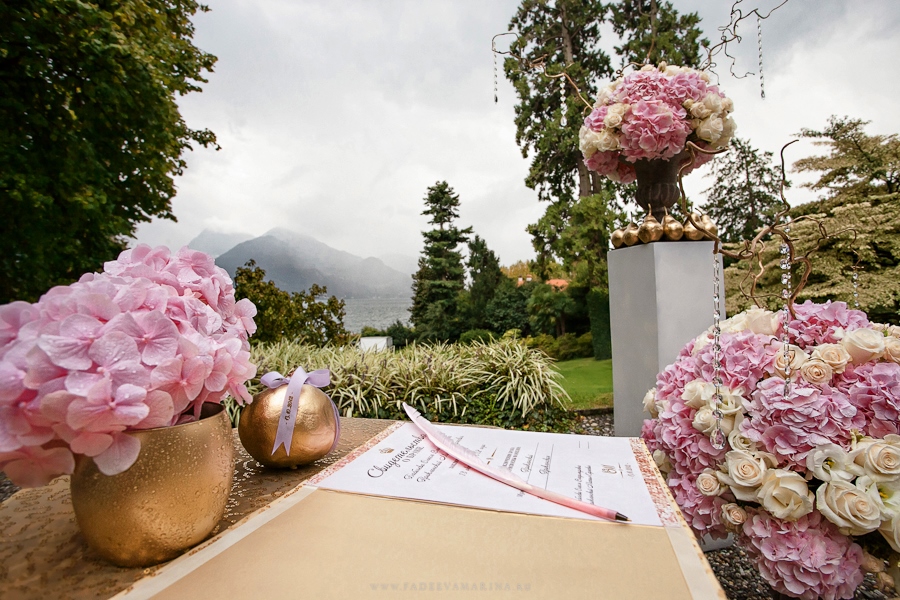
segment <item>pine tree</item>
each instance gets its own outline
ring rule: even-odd
[[[749,141],[734,137],[728,152],[718,156],[711,164],[713,169],[706,175],[714,180],[714,184],[704,192],[708,196],[704,208],[719,227],[721,238],[728,243],[752,239],[763,225],[770,223],[772,216],[783,207],[780,197],[781,176],[779,170],[772,165],[772,152],[760,152],[752,147]]]
[[[468,244],[469,252],[467,263],[471,280],[469,291],[470,316],[469,329],[484,328],[491,328],[486,318],[486,310],[489,303],[493,299],[502,280],[507,278],[500,269],[499,260],[495,253],[488,248],[485,240],[476,235]]]
[[[472,228],[460,229],[453,224],[458,217],[459,198],[446,182],[439,182],[429,188],[424,200],[426,207],[422,214],[432,217],[428,223],[436,227],[423,233],[425,244],[418,264],[420,268],[413,277],[413,303],[410,309],[412,322],[420,339],[450,340],[458,338],[463,326],[458,308],[460,292],[464,290],[465,272],[461,254],[456,248],[467,241]]]
[[[662,61],[672,65],[698,67],[705,58],[701,51],[701,46],[706,47],[710,44],[707,39],[700,39],[702,33],[698,26],[701,20],[696,12],[680,15],[668,1],[646,0],[622,0],[609,5],[613,30],[621,39],[621,45],[615,48],[623,66],[633,63],[642,64],[646,62],[657,66]]]

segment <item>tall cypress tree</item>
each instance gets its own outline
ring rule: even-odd
[[[708,47],[709,41],[701,38],[702,33],[698,26],[701,20],[696,12],[680,15],[670,2],[653,0],[623,0],[609,5],[613,30],[621,39],[621,45],[615,48],[623,65],[646,62],[656,65],[663,61],[671,65],[698,67],[706,58],[701,51],[701,46]]]
[[[457,339],[463,327],[458,309],[459,295],[464,289],[465,273],[461,255],[457,248],[468,240],[471,228],[460,229],[454,224],[458,218],[459,198],[445,180],[430,187],[424,200],[426,207],[422,214],[431,217],[429,223],[435,227],[423,233],[425,244],[418,264],[420,268],[413,277],[413,304],[410,309],[412,321],[421,339],[446,340]]]
[[[501,270],[499,260],[495,253],[488,248],[485,240],[476,235],[468,244],[469,252],[467,263],[471,280],[469,291],[469,301],[471,313],[470,328],[490,328],[486,316],[487,306],[494,297],[502,280],[507,279]]]

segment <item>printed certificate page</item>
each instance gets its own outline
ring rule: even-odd
[[[457,443],[473,451],[485,462],[493,466],[508,469],[530,484],[623,513],[635,524],[661,526],[661,521],[638,465],[628,438],[622,438],[515,431],[474,427],[434,425]],[[406,423],[370,449],[332,474],[308,482],[321,488],[372,495],[411,499],[521,513],[598,520],[592,516],[525,493],[490,478],[444,455],[434,447],[414,424]]]

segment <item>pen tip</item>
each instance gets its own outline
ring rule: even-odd
[[[617,512],[615,516],[616,521],[621,521],[630,522],[630,519],[626,516],[622,514]]]

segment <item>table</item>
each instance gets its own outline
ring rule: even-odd
[[[344,542],[322,549],[320,565],[312,555],[299,561],[323,582],[322,573],[333,573],[335,585],[332,597],[345,597],[354,568],[333,562],[359,553],[359,577],[383,549],[353,547],[354,539],[382,539],[402,530],[405,541],[418,533],[414,527],[444,524],[444,537],[452,542],[454,536],[494,530],[490,546],[501,531],[515,531],[525,541],[536,535],[553,537],[561,548],[551,554],[564,555],[565,540],[580,539],[585,549],[598,542],[596,531],[609,536],[609,545],[622,545],[622,529],[585,529],[585,521],[495,513],[481,510],[359,496],[321,490],[301,494],[296,491],[301,483],[350,454],[360,452],[367,441],[385,431],[393,422],[384,420],[341,418],[341,439],[335,452],[318,462],[293,470],[273,470],[262,467],[245,452],[234,430],[235,478],[225,515],[214,532],[214,541],[203,544],[203,552],[246,528],[246,524],[258,522],[272,504],[284,504],[287,496],[310,496],[293,507],[298,519],[306,519],[300,531],[312,532],[326,514],[343,510]],[[165,573],[166,564],[144,569],[115,567],[94,556],[81,539],[71,507],[67,477],[60,477],[46,487],[20,491],[0,506],[0,595],[4,600],[40,598],[107,598]],[[681,567],[694,598],[726,598],[688,527],[676,510],[680,526],[666,528],[668,536]],[[330,588],[312,589],[303,597],[318,598]],[[399,514],[404,515],[403,524],[393,527],[387,521]],[[525,597],[543,597],[530,583]],[[371,589],[377,597],[390,598],[392,593]],[[508,562],[516,560],[509,548],[503,553]],[[640,543],[658,544],[664,535]],[[641,540],[648,532],[637,532],[632,539]],[[505,597],[500,589],[497,594],[479,594],[488,597]],[[318,534],[330,538],[329,531],[327,527]],[[454,531],[456,524],[466,524],[462,531]],[[634,576],[652,577],[651,570]],[[586,575],[575,563],[575,573]],[[456,565],[457,572],[466,572],[464,566]],[[234,582],[222,582],[226,591]],[[647,557],[635,556],[636,565]],[[247,557],[239,558],[241,566],[246,565]],[[232,526],[241,521],[242,527],[233,530]],[[370,519],[380,513],[384,519]],[[243,597],[238,590],[233,598]],[[456,597],[451,592],[441,597]]]

